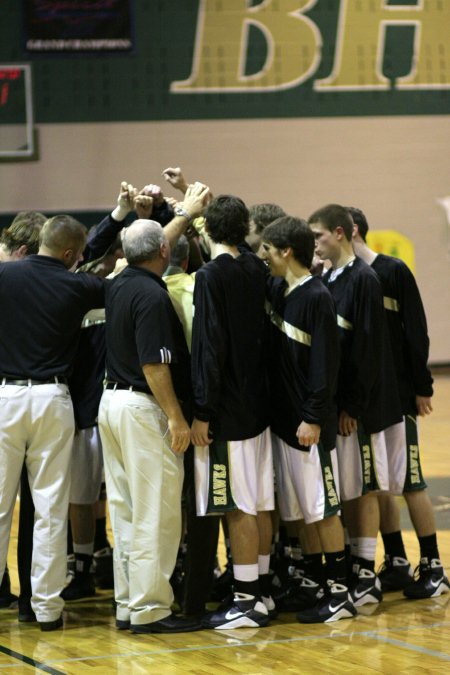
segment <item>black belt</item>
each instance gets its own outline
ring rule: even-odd
[[[51,378],[46,380],[39,380],[30,378],[22,379],[14,379],[6,377],[1,378],[1,386],[7,385],[24,386],[30,386],[50,384],[63,384],[67,385],[68,381],[66,377],[60,376],[55,376]]]
[[[151,391],[147,388],[131,385],[108,381],[110,382],[106,382],[104,388],[110,390],[125,390],[137,392],[146,394],[151,395]]]

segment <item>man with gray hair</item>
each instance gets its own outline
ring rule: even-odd
[[[181,534],[181,494],[183,479],[183,454],[189,445],[190,431],[184,407],[190,399],[189,354],[181,325],[161,277],[168,266],[170,255],[170,242],[174,243],[190,219],[199,212],[209,191],[203,185],[184,201],[182,210],[164,230],[156,221],[138,219],[123,234],[123,249],[128,262],[126,269],[113,280],[106,290],[106,307],[107,381],[99,412],[99,426],[104,452],[105,473],[114,541],[114,566],[116,610],[116,626],[119,630],[130,629],[135,633],[183,632],[200,628],[196,622],[174,616],[171,612],[173,593],[169,581],[174,568]]]

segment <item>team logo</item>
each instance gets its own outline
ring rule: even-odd
[[[227,506],[227,490],[226,486],[227,472],[227,468],[225,464],[213,464],[213,502],[214,506]]]
[[[371,449],[369,444],[362,445],[363,470],[364,472],[364,481],[365,485],[370,485],[371,481]]]
[[[331,506],[338,506],[339,502],[335,487],[333,475],[331,469],[327,466],[324,470],[325,485],[329,502]]]
[[[410,459],[410,480],[412,484],[420,484],[421,482],[420,474],[419,455],[419,450],[417,445],[409,445]]]

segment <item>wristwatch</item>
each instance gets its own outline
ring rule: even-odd
[[[192,217],[184,208],[180,206],[176,206],[174,210],[174,212],[177,216],[181,216],[185,218],[190,222],[192,221]]]

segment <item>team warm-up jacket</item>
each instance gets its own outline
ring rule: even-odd
[[[270,318],[269,367],[271,430],[290,446],[305,451],[310,449],[299,444],[296,433],[301,421],[319,425],[321,429],[320,440],[325,451],[336,447],[337,421],[335,394],[339,361],[339,340],[334,305],[331,295],[318,278],[312,276],[285,297],[286,283],[283,279],[269,279],[267,308]]]
[[[84,318],[81,328],[79,341],[72,372],[69,378],[69,389],[73,404],[76,424],[78,429],[83,429],[91,427],[97,424],[99,403],[103,392],[103,383],[105,376],[105,359],[106,351],[104,310],[102,310],[103,317],[98,319],[90,318],[90,313]]]
[[[236,258],[226,254],[220,255],[197,271],[194,292],[194,309],[192,343],[192,377],[194,401],[194,413],[197,419],[210,422],[210,430],[215,440],[242,440],[257,436],[268,426],[266,362],[266,323],[265,302],[266,268],[263,262],[251,253],[243,252]]]
[[[106,355],[104,310],[91,317],[91,312],[83,318],[78,345],[71,374],[69,378],[69,389],[73,404],[77,429],[84,429],[97,425],[98,409],[103,390],[103,383],[105,375],[105,355]],[[85,262],[90,262],[104,255],[125,223],[114,220],[109,214],[97,225],[91,228],[88,234],[87,244],[82,257]]]
[[[387,322],[403,413],[416,414],[415,395],[432,396],[433,392],[432,384],[433,380],[427,365],[429,350],[429,341],[425,314],[419,291],[414,276],[404,262],[394,257],[378,254],[371,266],[377,274],[382,285]]]
[[[117,221],[109,214],[89,230],[86,249],[84,252],[84,258],[85,262],[91,261],[95,260],[104,255],[108,248],[114,241],[115,238],[123,227],[129,225],[129,218],[135,218],[135,213],[124,220]],[[154,208],[150,218],[164,226],[170,222],[174,216],[173,208],[165,201],[159,206]]]
[[[346,266],[335,279],[331,281],[332,270],[327,272],[323,280],[330,291],[335,303],[340,337],[341,359],[338,378],[337,397],[338,411],[346,411],[352,418],[360,418],[366,433],[376,433],[402,420],[400,401],[395,379],[392,375],[393,364],[386,324],[381,285],[375,272],[362,259],[356,258]]]

